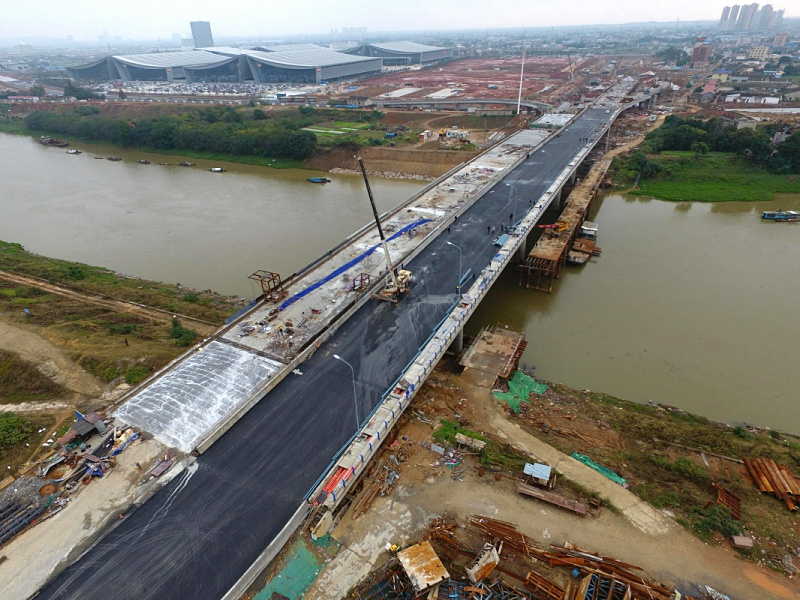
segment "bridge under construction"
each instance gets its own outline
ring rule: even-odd
[[[196,462],[135,511],[41,591],[39,598],[102,598],[113,588],[132,598],[237,598],[312,507],[328,511],[336,506],[445,351],[460,342],[464,324],[507,265],[526,254],[528,236],[549,206],[563,207],[562,188],[575,182],[577,170],[621,111],[647,98],[629,98],[627,88],[614,88],[601,101],[577,114],[557,133],[539,128],[518,133],[439,179],[383,219],[392,261],[414,273],[411,294],[398,304],[370,300],[373,292],[383,287],[387,272],[374,227],[363,228],[288,282],[267,270],[259,273],[264,293],[262,301],[127,397],[116,412],[118,418],[143,429],[168,445],[202,454]]]

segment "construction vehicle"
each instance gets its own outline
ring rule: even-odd
[[[564,231],[569,227],[568,223],[564,222],[558,222],[551,224],[543,224],[537,225],[538,228],[554,230],[557,233]]]
[[[361,157],[355,157],[358,161],[365,183],[371,206],[381,242],[385,255],[388,272],[388,276],[384,288],[380,291],[374,294],[372,298],[397,303],[408,292],[412,276],[412,272],[402,268],[398,270],[393,266],[387,243],[373,197],[365,168]]]

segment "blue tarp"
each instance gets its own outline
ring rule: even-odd
[[[286,300],[279,308],[281,311],[287,308],[297,301],[328,282],[342,274],[368,257],[381,245],[377,244],[334,271],[324,278]],[[419,219],[396,232],[387,240],[390,241],[408,232],[425,223],[430,222],[430,219]]]
[[[225,320],[226,325],[236,320],[245,313],[253,308],[261,300],[261,295],[250,302],[245,306],[238,310],[232,315]]]

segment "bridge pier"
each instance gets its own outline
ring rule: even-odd
[[[516,258],[519,262],[523,262],[527,255],[527,247],[528,237],[526,234],[520,241],[520,245],[516,252]]]
[[[464,338],[463,331],[463,326],[458,332],[454,338],[450,346],[450,350],[458,354],[463,350],[463,342]]]
[[[563,193],[563,187],[558,189],[555,193],[552,201],[548,209],[554,210],[560,214],[563,211],[565,203],[565,196]]]

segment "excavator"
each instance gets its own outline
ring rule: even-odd
[[[412,276],[412,272],[405,269],[398,269],[393,266],[387,243],[376,207],[362,158],[356,157],[360,167],[365,183],[371,206],[381,242],[385,254],[389,275],[382,290],[373,294],[373,298],[397,304],[405,294],[409,292],[409,288]]]
[[[556,233],[560,233],[569,228],[569,224],[565,222],[558,222],[551,224],[541,224],[536,226],[539,228],[552,230]]]

